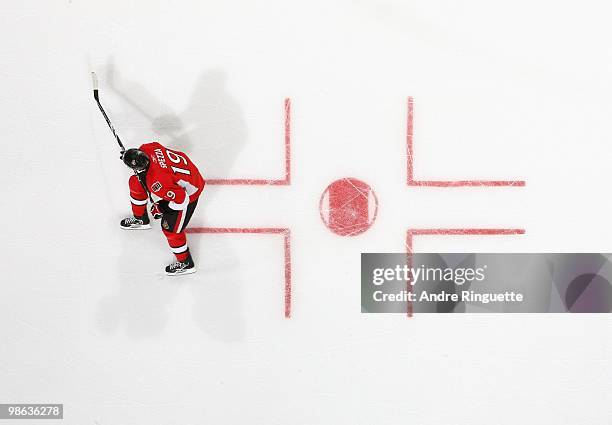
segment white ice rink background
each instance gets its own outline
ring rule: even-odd
[[[418,236],[413,249],[424,252],[611,252],[610,218],[612,71],[610,5],[603,1],[299,1],[23,1],[0,4],[0,61],[2,269],[0,300],[0,403],[65,403],[65,425],[180,424],[470,424],[610,424],[612,420],[611,316],[607,315],[392,315],[360,314],[359,257],[360,252],[403,252],[407,228],[525,228],[525,236]],[[150,232],[123,232],[117,222],[130,211],[127,184],[129,172],[118,159],[118,149],[91,97],[90,70],[100,77],[102,101],[123,141],[131,148],[154,139],[187,152],[207,178],[282,178],[284,167],[284,98],[292,99],[292,177],[290,186],[210,186],[205,189],[191,225],[214,227],[280,227],[292,229],[292,318],[283,318],[283,240],[275,235],[187,235],[200,271],[186,278],[165,278],[162,267],[173,259],[158,225]],[[371,184],[379,200],[378,219],[368,231],[351,239],[331,234],[319,217],[318,200],[330,182],[350,175]],[[523,188],[418,188],[406,186],[406,98],[414,97],[415,176],[424,180],[526,180]]]

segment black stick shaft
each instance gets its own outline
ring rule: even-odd
[[[101,112],[105,119],[107,124],[120,147],[121,151],[125,151],[125,148],[114,128],[99,99],[98,82],[97,76],[96,76],[95,72],[92,72],[93,90],[94,98]]]
[[[96,74],[92,71],[93,89],[94,98],[99,108],[105,119],[107,124],[116,140],[122,152],[124,152],[125,148],[121,140],[115,130],[99,99],[98,82]],[[148,196],[149,201],[154,204],[152,197],[145,183],[142,179],[141,176],[134,172],[137,178],[146,192]]]
[[[99,100],[98,92],[97,88],[95,91],[94,89],[94,97],[98,106],[106,121],[112,133],[119,145],[121,149],[121,151],[125,151],[125,147],[120,139],[111,123],[109,118],[106,113]]]

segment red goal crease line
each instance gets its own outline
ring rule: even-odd
[[[290,229],[286,228],[226,228],[204,227],[195,227],[186,229],[186,233],[207,234],[278,234],[283,235],[284,243],[284,277],[285,281],[284,286],[284,314],[285,318],[290,318],[291,314],[292,292],[291,261],[291,238]]]
[[[206,184],[211,185],[241,185],[254,186],[261,185],[284,186],[290,185],[291,177],[291,99],[287,97],[284,101],[284,138],[285,174],[283,179],[246,179],[242,178],[236,179],[206,179]]]
[[[413,97],[408,97],[407,112],[407,185],[415,187],[499,187],[510,186],[521,187],[525,186],[525,180],[462,180],[452,181],[430,180],[415,180],[414,175],[414,150],[413,133],[414,125],[413,121],[414,117],[414,104]]]

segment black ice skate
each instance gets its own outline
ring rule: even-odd
[[[140,217],[129,217],[122,220],[121,219],[120,226],[122,229],[131,230],[140,230],[151,229],[150,221],[147,215]]]
[[[178,261],[172,264],[168,265],[165,269],[166,274],[170,276],[182,275],[195,273],[196,271],[195,265],[192,258],[190,253],[188,257],[185,261]]]

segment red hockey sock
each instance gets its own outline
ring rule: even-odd
[[[163,230],[163,232],[167,239],[170,247],[177,259],[177,261],[184,261],[188,258],[189,254],[185,232],[175,233]]]
[[[134,174],[129,178],[130,198],[133,215],[136,217],[141,217],[146,214],[147,199],[147,195],[138,179]]]
[[[184,262],[189,256],[189,250],[187,249],[188,250],[182,253],[175,253],[175,255],[177,259],[177,261]]]

